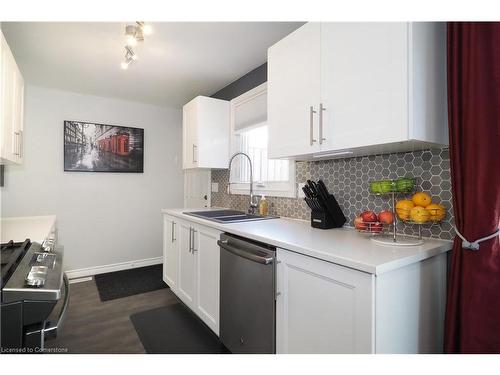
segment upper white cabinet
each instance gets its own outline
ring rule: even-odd
[[[321,42],[320,33],[321,29],[319,23],[308,23],[270,48],[268,52],[268,134],[269,140],[268,147],[269,157],[273,158],[296,155],[306,154],[320,150],[317,138],[317,107],[320,100],[320,46]]]
[[[216,243],[222,232],[207,227],[178,219],[164,214],[164,237],[163,280],[167,283],[173,292],[206,324],[218,335],[219,331],[219,290],[220,280],[219,247]]]
[[[445,27],[444,23],[308,23],[271,47],[268,52],[268,103],[269,155],[273,158],[289,158],[306,159],[315,155],[344,156],[405,151],[447,145]]]
[[[203,96],[198,96],[183,107],[183,169],[196,168],[227,168],[229,160],[230,109],[230,102],[218,99]]]
[[[0,164],[7,164],[13,163],[22,165],[24,152],[23,147],[24,96],[24,80],[3,34],[0,31],[0,123]]]

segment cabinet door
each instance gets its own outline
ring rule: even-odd
[[[202,96],[195,98],[197,102],[197,122],[196,126],[197,132],[197,139],[195,144],[194,153],[197,168],[227,168],[229,160],[229,144],[230,122],[230,102],[223,100]]]
[[[183,108],[183,168],[185,169],[189,168],[193,168],[197,166],[197,155],[198,151],[197,149],[198,145],[197,138],[197,103],[195,99],[185,105]]]
[[[373,289],[374,281],[372,275],[284,250],[278,249],[277,284],[277,353],[372,353],[374,349],[374,302]]]
[[[194,250],[197,261],[196,264],[196,281],[197,285],[196,306],[196,314],[219,336],[219,308],[220,250],[217,241],[219,240],[221,232],[207,227],[199,226],[194,226],[195,234],[194,232],[195,241]]]
[[[407,139],[408,119],[408,25],[404,23],[321,23],[321,101],[325,109],[322,113],[324,141],[321,146],[321,151],[339,150],[384,143],[403,141]]]
[[[179,263],[179,256],[177,224],[173,218],[168,216],[164,216],[163,227],[164,234],[163,237],[163,279],[173,292],[177,292],[177,286]]]
[[[1,70],[0,84],[1,96],[1,107],[0,116],[2,137],[1,142],[1,157],[3,162],[16,162],[15,157],[16,151],[16,137],[14,133],[14,93],[15,71],[15,62],[11,52],[3,35],[0,32],[1,54],[0,60]]]
[[[24,107],[24,80],[16,64],[15,67],[14,74],[13,97],[13,121],[14,143],[14,147],[15,151],[14,156],[16,162],[22,165],[24,152],[23,135]]]
[[[268,123],[269,134],[268,143],[269,158],[280,158],[308,154],[318,151],[319,147],[317,140],[318,132],[318,117],[316,112],[311,115],[311,105],[317,113],[320,98],[320,23],[307,23],[268,49]]]
[[[178,235],[179,267],[177,295],[185,304],[193,310],[195,310],[196,272],[195,256],[192,250],[192,245],[193,243],[191,227],[189,224],[182,221],[178,221]]]

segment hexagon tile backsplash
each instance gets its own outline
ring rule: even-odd
[[[296,162],[296,182],[300,183],[310,179],[315,180],[322,179],[331,193],[335,196],[348,221],[345,226],[353,226],[353,219],[364,210],[373,210],[377,212],[390,207],[390,196],[376,196],[369,193],[369,182],[374,180],[391,179],[402,177],[415,177],[417,185],[416,190],[428,192],[432,197],[433,201],[443,204],[447,210],[446,219],[440,224],[422,226],[422,236],[445,239],[452,239],[454,236],[449,154],[448,148],[393,154],[357,157],[353,158],[317,161]],[[248,207],[248,196],[227,194],[228,170],[212,170],[212,181],[219,184],[218,192],[211,195],[212,206],[225,207],[246,211]],[[302,198],[267,197],[270,205],[270,214],[286,217],[310,220],[310,210]],[[405,224],[398,222],[398,232],[410,235],[418,235],[418,229],[416,225]],[[403,198],[402,194],[397,199]]]

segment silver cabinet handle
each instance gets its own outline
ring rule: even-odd
[[[22,158],[23,154],[23,132],[21,131],[19,131],[19,157]]]
[[[193,254],[199,250],[195,248],[195,233],[197,232],[193,227],[192,234],[193,239],[192,244],[193,242],[192,248],[192,252]]]
[[[16,156],[20,156],[19,153],[19,132],[14,132],[14,147],[13,154]]]
[[[323,137],[323,111],[327,110],[324,108],[322,103],[320,103],[319,110],[319,143],[320,145],[327,139]]]
[[[171,230],[171,241],[172,243],[176,240],[174,236],[175,236],[174,227],[175,229],[175,222],[172,221]]]
[[[316,112],[313,107],[314,106],[310,106],[310,145],[312,146],[316,141],[314,138],[314,132],[313,119],[314,115]]]
[[[192,248],[192,229],[190,226],[189,231],[189,251],[191,254]]]
[[[192,146],[192,157],[193,163],[197,163],[198,162],[196,158],[195,159],[195,155],[197,148],[197,147],[194,143]]]

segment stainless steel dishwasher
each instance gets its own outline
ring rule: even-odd
[[[275,261],[276,247],[244,239],[228,234],[222,234],[218,243],[221,249],[220,260],[220,338],[222,342],[231,352],[236,354],[249,353],[259,354],[268,353],[275,353]]]

